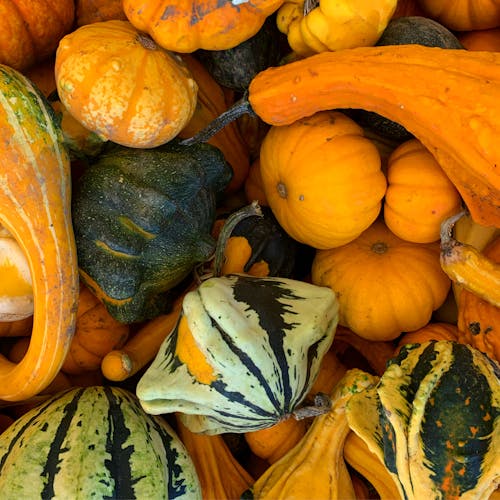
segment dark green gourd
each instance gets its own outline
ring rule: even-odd
[[[219,150],[208,144],[198,144],[187,147],[172,142],[155,149],[136,149],[113,145],[104,152],[83,174],[76,185],[73,197],[73,221],[77,245],[79,268],[82,279],[104,303],[111,314],[120,321],[129,323],[150,319],[166,310],[168,292],[185,279],[197,264],[206,261],[215,250],[215,242],[210,233],[215,220],[217,199],[231,179],[232,171]]]

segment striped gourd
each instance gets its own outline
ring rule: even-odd
[[[30,397],[47,387],[59,370],[64,360],[74,331],[78,293],[78,276],[76,253],[70,210],[71,189],[69,156],[62,144],[62,134],[50,104],[27,78],[7,66],[0,65],[0,137],[1,151],[0,174],[0,222],[18,242],[26,256],[31,273],[34,301],[33,331],[28,351],[20,363],[13,365],[0,358],[0,399],[19,401]]]
[[[269,427],[294,410],[305,397],[317,374],[322,357],[331,345],[338,319],[338,307],[335,295],[329,288],[316,286],[300,281],[274,277],[259,278],[246,275],[234,274],[205,280],[198,288],[185,296],[179,321],[170,335],[166,338],[155,359],[137,384],[137,394],[145,411],[156,414],[179,411],[181,420],[192,432],[211,434],[226,432],[244,432]]]
[[[469,345],[443,340],[405,345],[398,355],[390,361],[377,386],[353,397],[347,405],[347,414],[350,427],[360,436],[385,465],[397,484],[402,498],[416,500],[424,498],[449,499],[487,499],[500,482],[500,368],[497,363]]]
[[[199,482],[192,462],[180,440],[169,425],[159,417],[147,415],[133,394],[121,388],[101,386],[74,388],[53,397],[16,420],[0,437],[0,492],[3,500],[60,498],[73,500],[97,498],[138,499],[184,499],[195,500],[201,498]]]

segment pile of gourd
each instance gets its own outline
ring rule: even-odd
[[[500,3],[489,0],[374,0],[370,2],[315,0],[188,0],[175,2],[138,0],[8,0],[0,5],[0,292],[0,491],[3,498],[40,498],[333,499],[500,498],[500,214]]]

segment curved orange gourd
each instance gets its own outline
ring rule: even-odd
[[[334,52],[327,52],[278,67],[268,69],[255,76],[249,87],[249,101],[254,111],[266,122],[273,125],[285,125],[324,109],[347,108],[360,108],[375,112],[401,124],[425,145],[436,159],[462,196],[475,221],[484,225],[500,226],[500,150],[497,145],[500,128],[500,53],[445,49],[415,45],[364,47]]]
[[[38,393],[50,384],[62,365],[74,332],[78,293],[78,276],[75,245],[70,214],[70,166],[67,152],[61,145],[61,131],[55,123],[52,109],[30,81],[11,68],[0,65],[0,142],[9,146],[2,151],[2,161],[0,165],[0,221],[16,239],[26,254],[32,278],[34,301],[33,326],[29,348],[22,360],[16,365],[0,357],[0,399],[14,401],[26,399]]]

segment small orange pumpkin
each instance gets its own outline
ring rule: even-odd
[[[82,26],[62,39],[56,53],[55,70],[57,89],[61,101],[71,114],[86,128],[96,133],[102,138],[129,147],[151,148],[166,143],[178,134],[190,120],[194,112],[197,98],[197,84],[180,58],[162,49],[147,35],[139,32],[127,21],[111,20]]]
[[[317,285],[330,287],[336,292],[340,311],[339,324],[348,327],[359,336],[369,340],[392,340],[399,336],[401,332],[415,330],[422,327],[430,320],[433,310],[437,309],[446,299],[450,285],[450,280],[440,267],[439,252],[439,243],[423,244],[408,242],[399,238],[390,231],[382,221],[376,221],[354,241],[338,248],[317,251],[312,264],[312,282]]]
[[[122,0],[76,0],[76,8],[75,23],[77,27],[91,23],[117,19],[122,20],[127,20],[122,5]]]
[[[394,354],[396,355],[400,350],[403,345],[415,343],[423,343],[432,340],[445,340],[458,341],[459,333],[457,325],[443,322],[430,322],[416,331],[406,332],[399,338]]]
[[[187,53],[193,52],[198,49],[215,50],[223,50],[232,48],[253,36],[262,26],[267,17],[279,8],[284,0],[256,0],[250,1],[208,0],[177,0],[173,2],[166,0],[158,0],[154,2],[147,0],[123,0],[123,7],[126,15],[130,22],[140,30],[149,33],[160,46],[176,52]]]
[[[457,323],[459,332],[458,335],[461,342],[468,343],[486,354],[491,358],[500,362],[500,308],[496,307],[467,290],[461,289],[458,300],[458,318]],[[496,263],[500,263],[500,237],[497,237],[487,245],[483,251],[484,255]]]
[[[285,126],[271,127],[261,145],[260,166],[263,186],[267,201],[279,223],[291,237],[300,242],[319,249],[333,248],[351,242],[376,219],[381,209],[381,201],[386,191],[386,179],[381,169],[381,160],[377,147],[363,135],[363,129],[344,114],[336,111],[324,111]]]
[[[442,221],[448,217],[460,211],[462,200],[456,188],[448,178],[432,154],[416,138],[405,142],[395,149],[388,159],[387,174],[388,183],[383,210],[385,222],[391,231],[402,239],[419,243],[425,243],[436,241],[440,238],[440,229]]]
[[[464,47],[465,49],[475,51],[483,51],[500,52],[500,27],[496,28],[481,30],[475,30],[459,33],[458,32],[457,37]]]
[[[494,28],[500,26],[500,3],[496,0],[418,0],[420,6],[426,15],[439,22],[451,30],[463,31]]]
[[[1,0],[0,5],[0,63],[22,71],[50,56],[54,53],[61,38],[72,29],[75,13],[74,0]]]

